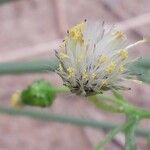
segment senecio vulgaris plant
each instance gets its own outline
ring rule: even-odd
[[[68,30],[63,42],[60,46],[59,51],[56,51],[56,56],[59,61],[59,68],[55,71],[59,74],[63,81],[64,85],[68,87],[70,91],[79,95],[88,97],[89,100],[99,108],[106,110],[104,111],[123,113],[126,115],[126,122],[115,129],[109,132],[105,139],[101,141],[97,146],[96,144],[95,150],[102,150],[107,143],[119,132],[123,132],[125,135],[125,150],[136,150],[135,137],[135,128],[140,120],[150,116],[149,112],[141,108],[132,105],[128,103],[126,99],[120,94],[119,90],[129,90],[130,88],[124,86],[124,80],[131,79],[136,79],[136,75],[131,74],[127,66],[134,61],[129,55],[128,52],[131,48],[146,41],[145,39],[129,44],[126,35],[113,26],[108,26],[103,23],[95,22],[97,23],[88,22],[85,20]],[[102,94],[106,91],[112,91],[114,96],[105,96]]]
[[[55,52],[57,59],[58,57],[59,65],[56,71],[63,81],[63,84],[67,87],[54,87],[45,80],[41,80],[35,81],[25,89],[16,93],[12,97],[12,105],[20,107],[27,105],[34,106],[40,106],[42,107],[51,106],[57,93],[71,90],[70,91],[75,94],[87,97],[88,100],[98,108],[107,111],[114,113],[123,113],[126,117],[126,121],[121,125],[109,132],[106,137],[95,146],[94,150],[103,150],[105,145],[119,132],[123,132],[125,136],[125,150],[136,150],[135,137],[135,129],[137,125],[141,119],[150,117],[150,111],[144,109],[133,105],[128,103],[126,99],[122,95],[119,91],[128,90],[131,88],[124,86],[124,81],[130,79],[137,79],[138,75],[130,71],[128,66],[132,63],[138,59],[136,58],[133,60],[128,53],[131,48],[136,46],[146,41],[143,39],[134,43],[129,43],[125,34],[114,26],[108,26],[103,23],[95,22],[97,23],[88,22],[85,20],[68,30],[65,38],[60,46],[59,50]],[[105,94],[105,91],[111,91],[113,95],[111,96]]]

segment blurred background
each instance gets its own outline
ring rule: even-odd
[[[128,37],[131,42],[136,41],[145,37],[148,42],[142,45],[137,47],[131,51],[132,55],[137,56],[150,56],[150,27],[150,1],[146,0],[95,0],[0,0],[0,62],[12,62],[24,60],[43,59],[49,59],[54,56],[54,50],[57,49],[65,34],[68,28],[84,19],[95,21],[104,21],[109,24],[116,24],[127,33]],[[49,122],[44,122],[26,118],[27,117],[17,117],[5,115],[0,115],[0,150],[51,150],[91,150],[94,144],[95,144],[105,136],[105,132],[103,130],[99,130],[88,128],[83,128],[75,126]],[[51,112],[74,115],[86,118],[90,118],[115,122],[120,122],[125,119],[123,116],[104,112],[99,110],[92,106],[84,99],[71,94],[60,94],[56,99],[52,107],[47,109]],[[14,75],[9,74],[5,75],[0,75],[0,103],[4,105],[10,105],[10,97],[17,89],[21,90],[34,80],[43,78],[48,80],[55,85],[61,85],[62,81],[55,73],[51,73],[44,69],[42,73]],[[131,101],[130,102],[145,108],[150,108],[150,85],[142,84],[131,82],[127,84],[133,89],[123,94]],[[123,135],[119,134],[106,148],[106,150],[114,149],[115,150],[123,150]],[[138,150],[148,150],[145,138],[137,137]],[[147,119],[141,122],[141,127],[148,128],[150,123]],[[38,108],[39,111],[43,111],[46,109]]]

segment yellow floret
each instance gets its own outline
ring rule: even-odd
[[[68,67],[67,70],[68,74],[68,78],[72,78],[74,75],[74,68],[72,67]]]
[[[98,64],[101,64],[105,62],[109,59],[107,55],[104,54],[100,56],[97,61],[98,61]]]
[[[121,73],[125,71],[125,67],[122,65],[120,65],[119,68],[119,72],[121,72]]]
[[[114,33],[115,38],[118,39],[124,39],[125,35],[124,36],[124,32],[120,31],[118,31]]]
[[[84,58],[84,57],[83,53],[80,53],[77,57],[77,62],[80,63]]]
[[[58,70],[62,72],[63,70],[63,68],[61,64],[59,64]]]
[[[83,79],[87,79],[87,73],[85,68],[82,73],[82,77]]]
[[[62,52],[59,53],[59,58],[62,59],[68,58],[70,57],[66,54]]]
[[[21,102],[20,96],[21,92],[19,91],[18,91],[12,95],[11,100],[11,105],[14,107],[18,108],[23,106],[23,104]]]
[[[101,86],[106,86],[108,84],[107,80],[102,80],[101,82]]]
[[[84,28],[85,22],[82,22],[73,27],[69,30],[69,36],[76,41],[79,42],[83,43],[83,38],[82,29]]]
[[[91,77],[93,80],[96,76],[96,74],[94,73],[93,74],[92,72]]]
[[[127,49],[123,49],[119,50],[118,54],[121,59],[124,60],[128,58],[128,53]]]
[[[113,72],[116,66],[117,65],[113,62],[111,62],[106,68],[106,72],[110,74]]]

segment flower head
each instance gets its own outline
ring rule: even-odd
[[[60,63],[58,68],[56,72],[60,75],[64,82],[64,85],[68,86],[72,92],[81,95],[85,95],[85,96],[98,93],[102,93],[104,91],[114,89],[126,89],[121,85],[121,81],[127,77],[128,73],[126,65],[129,61],[128,54],[128,50],[132,47],[144,41],[144,40],[139,41],[133,44],[128,45],[126,36],[123,32],[118,30],[114,27],[109,27],[101,23],[97,23],[99,22],[93,23],[85,21],[79,24],[68,30],[67,35],[65,39],[60,47],[60,51],[56,51],[56,55]]]

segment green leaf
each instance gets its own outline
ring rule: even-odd
[[[143,57],[145,58],[141,58],[136,61],[132,63],[128,64],[128,66],[127,66],[130,73],[130,74],[134,74],[137,75],[138,80],[140,80],[146,83],[149,83],[150,85],[150,57]]]

